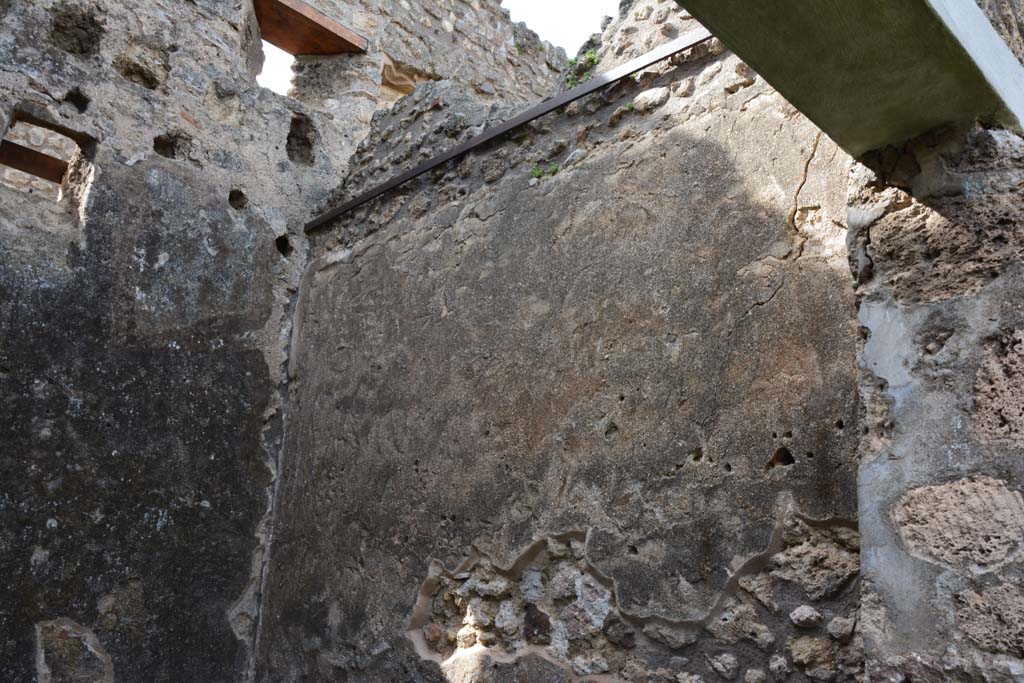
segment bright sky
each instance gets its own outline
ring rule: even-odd
[[[564,48],[569,57],[573,57],[585,41],[594,33],[599,32],[602,19],[606,16],[618,17],[619,0],[503,0],[502,6],[509,10],[513,21],[524,22],[543,39]]]
[[[263,70],[257,78],[257,83],[261,86],[281,95],[287,95],[290,86],[292,75],[291,67],[295,57],[263,40],[264,63]]]
[[[619,0],[503,0],[502,5],[509,10],[513,21],[524,22],[543,39],[563,48],[571,58],[591,35],[599,31],[601,20],[606,16],[617,16]],[[290,55],[264,41],[263,46],[265,57],[264,68],[257,80],[260,85],[280,94],[287,94],[292,76],[291,68],[294,58]]]

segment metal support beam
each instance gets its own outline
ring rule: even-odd
[[[306,224],[305,232],[312,232],[348,212],[447,162],[462,156],[474,149],[544,115],[659,62],[696,46],[712,37],[708,31],[702,28],[680,37],[654,50],[572,89],[547,100],[503,123],[487,130],[477,136],[394,177],[381,185],[361,194]]]

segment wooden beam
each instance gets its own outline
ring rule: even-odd
[[[3,140],[0,144],[0,165],[4,165],[57,184],[61,183],[68,168],[68,163],[62,160],[23,146],[8,140]]]
[[[369,41],[300,0],[255,0],[254,5],[263,39],[293,55],[328,55],[365,52]]]

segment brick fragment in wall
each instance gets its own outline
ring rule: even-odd
[[[975,412],[973,419],[975,431],[983,441],[1024,441],[1024,331],[1017,330],[988,343],[983,352],[982,361],[975,381]]]
[[[921,487],[907,493],[892,510],[892,521],[911,554],[966,574],[980,574],[995,571],[1018,558],[1024,545],[1024,499],[1019,491],[1012,490],[1005,482],[984,475],[932,486]]]

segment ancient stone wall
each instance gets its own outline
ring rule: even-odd
[[[570,65],[491,2],[316,1],[318,8],[371,38],[367,55],[299,59],[291,99],[255,86],[263,54],[250,1],[0,0],[0,134],[68,159],[61,186],[8,174],[0,189],[0,676],[3,681],[423,681],[455,683],[567,681],[950,681],[1000,683],[1024,679],[1024,592],[1022,220],[1024,140],[1012,132],[977,128],[941,131],[854,162],[716,40],[548,116],[341,219],[308,242],[301,226],[315,214],[518,112],[526,103],[588,79],[696,26],[668,0],[632,1]],[[1020,0],[979,1],[1020,55]]]
[[[852,175],[849,193],[850,261],[858,288],[859,315],[864,335],[861,392],[867,418],[861,445],[860,508],[864,586],[862,613],[868,680],[1015,681],[1024,679],[1024,641],[1021,636],[1024,523],[1020,365],[1021,211],[1024,170],[1024,140],[1012,132],[980,128],[940,130],[907,144],[868,155]],[[1024,7],[1018,0],[979,3],[1018,56],[1024,57],[1019,27]]]
[[[251,4],[214,1],[20,0],[0,3],[0,134],[16,137],[30,123],[72,139],[71,168],[58,195],[0,185],[0,504],[0,680],[13,683],[32,681],[231,681],[247,678],[258,624],[261,587],[282,434],[291,303],[307,253],[301,226],[341,176],[365,127],[317,106],[272,94],[254,84],[262,57]],[[492,88],[519,91],[511,62],[491,79]],[[460,46],[438,45],[448,59]],[[411,7],[391,25],[416,15]]]
[[[523,24],[513,23],[500,3],[475,0],[440,0],[424,3],[401,0],[314,0],[312,4],[371,41],[369,54],[379,56],[385,84],[395,93],[408,94],[418,82],[445,79],[463,84],[480,99],[507,102],[532,102],[548,96],[565,67],[565,52],[540,39]],[[298,69],[305,70],[304,63],[319,63],[321,59],[300,57]]]
[[[1024,642],[1020,634],[1024,532],[1021,397],[1019,386],[1022,272],[1020,238],[1024,140],[1011,132],[979,129],[941,132],[874,156],[854,177],[850,194],[853,261],[859,275],[860,320],[865,331],[863,396],[872,418],[861,449],[861,524],[864,536],[864,624],[870,674],[884,680],[1015,681],[1024,677]]]
[[[258,680],[636,681],[763,680],[857,680],[862,662],[857,617],[859,561],[855,485],[860,418],[857,394],[857,322],[845,248],[845,189],[851,160],[738,60],[712,44],[570,107],[347,216],[319,236],[300,290],[289,370],[292,390],[286,461],[258,666]],[[378,115],[334,201],[353,195],[515,111],[489,108],[455,85],[438,82]],[[668,3],[637,3],[626,22],[609,25],[594,70],[614,61],[624,25],[663,35],[660,26],[695,27],[679,10],[652,22]]]

